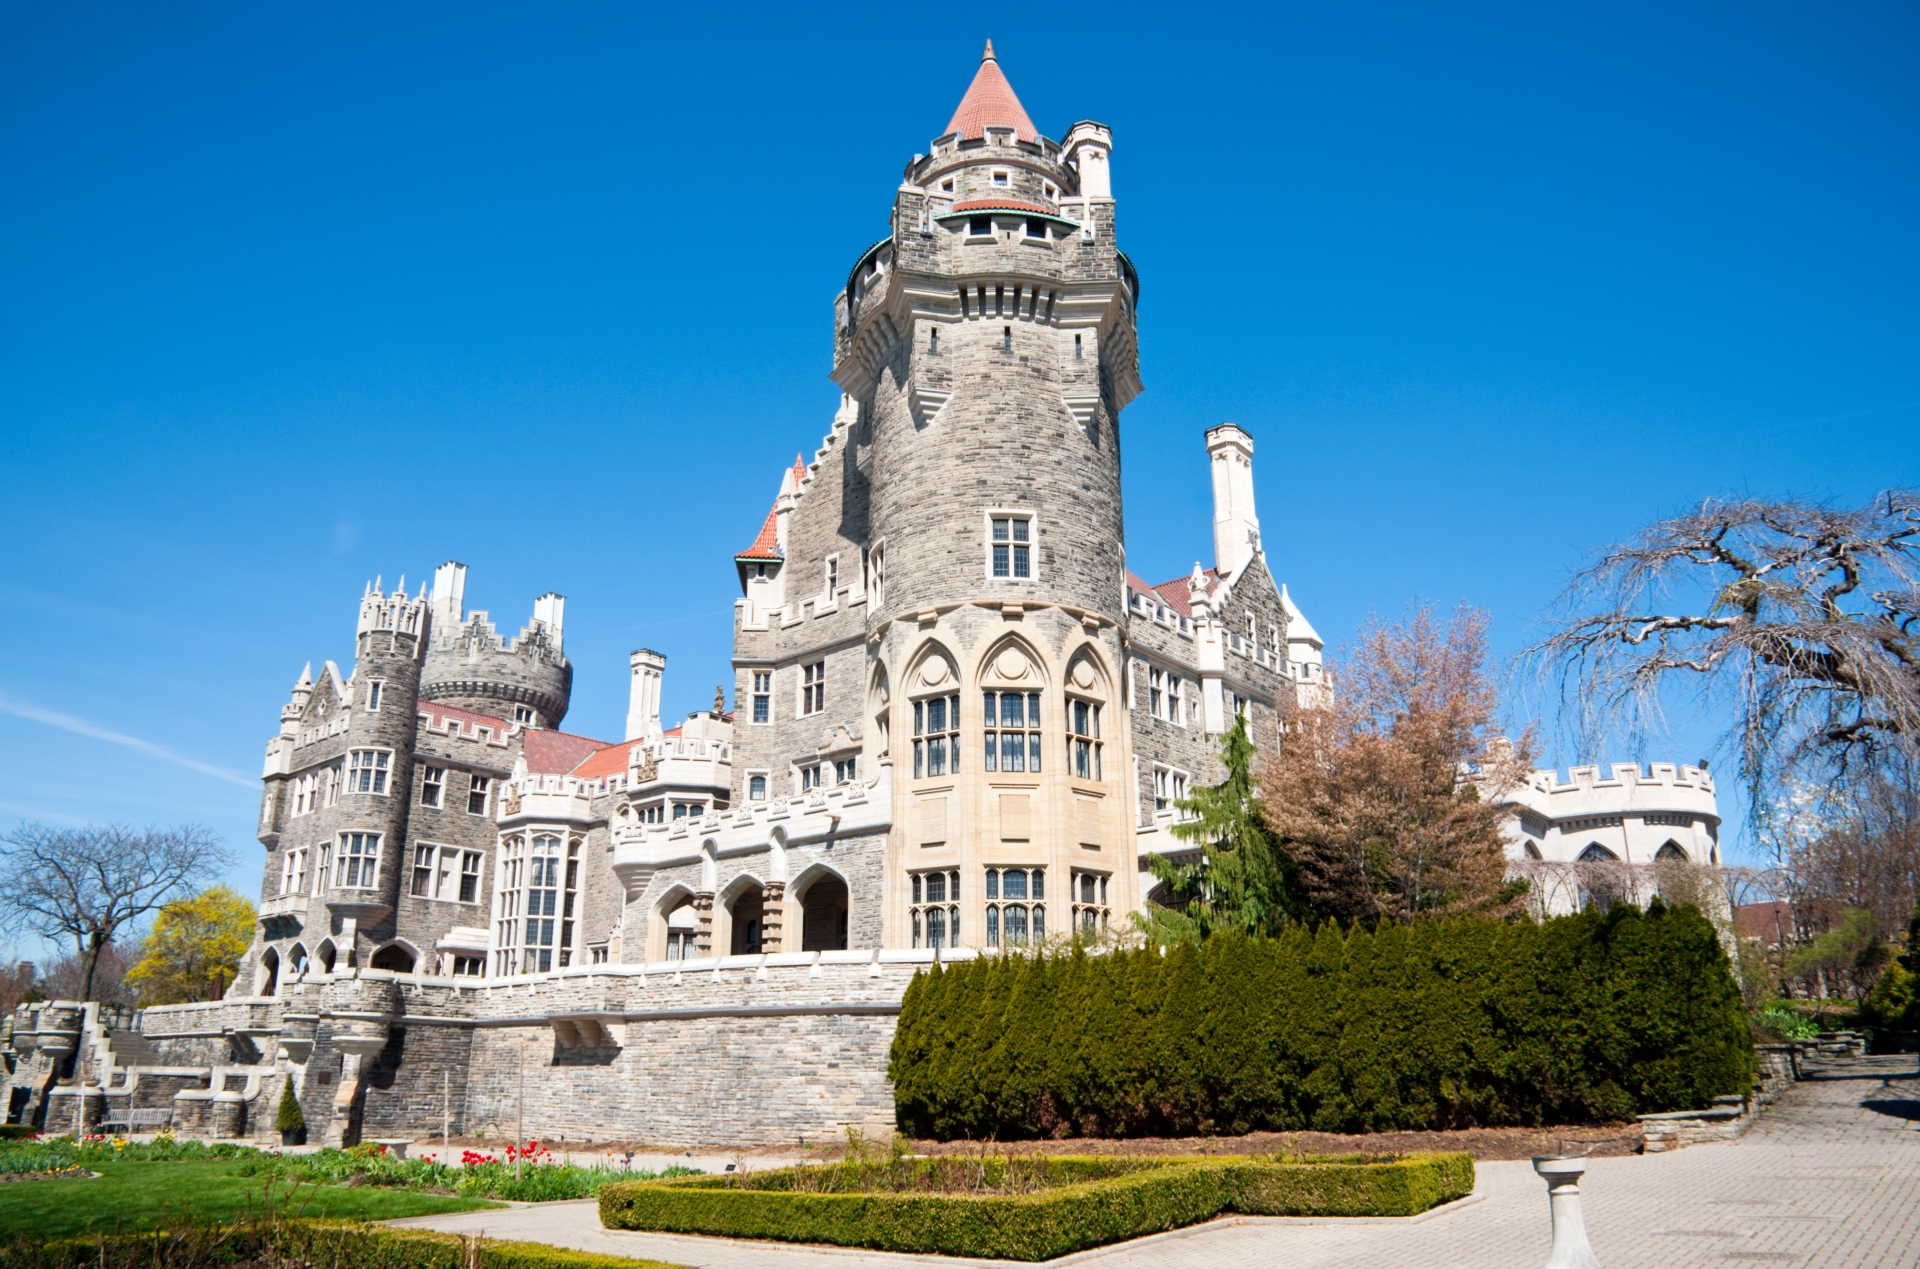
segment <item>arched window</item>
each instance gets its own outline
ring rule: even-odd
[[[1690,855],[1674,841],[1670,840],[1659,848],[1655,855],[1656,861],[1672,861],[1684,863],[1690,862]]]
[[[834,873],[823,872],[807,883],[798,895],[801,912],[801,951],[844,950],[848,947],[848,930],[849,895],[845,882]]]
[[[296,943],[288,952],[287,963],[291,971],[296,974],[304,974],[308,968],[308,954],[303,944]]]
[[[1069,771],[1077,779],[1099,782],[1104,780],[1102,758],[1103,745],[1102,722],[1104,677],[1089,659],[1083,657],[1075,661],[1068,674],[1065,708]]]
[[[275,996],[280,960],[278,954],[274,949],[268,948],[262,957],[258,974],[256,995],[266,997]]]
[[[912,703],[913,775],[915,779],[941,777],[957,772],[960,755],[960,718],[956,676],[947,661],[938,654],[925,660],[914,676],[916,696]]]
[[[986,919],[986,942],[988,947],[1015,946],[1045,940],[1045,868],[988,868],[985,875]]]
[[[412,951],[404,944],[395,942],[379,949],[370,959],[369,968],[402,973],[412,973],[416,963],[416,958]]]
[[[1608,848],[1598,843],[1590,843],[1579,855],[1579,861],[1585,863],[1595,863],[1618,862],[1618,856]]]

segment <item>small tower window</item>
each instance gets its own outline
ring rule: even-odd
[[[1077,333],[1074,337],[1074,358],[1079,361],[1083,356],[1083,336]]]
[[[975,216],[968,219],[968,235],[976,237],[990,237],[992,233],[992,221],[990,216]]]
[[[380,712],[384,683],[379,680],[373,680],[368,683],[367,702],[366,709],[370,712]]]
[[[1003,329],[1003,351],[1011,351],[1012,340],[1011,339],[1011,327],[1006,325]]]
[[[1056,188],[1050,183],[1044,183],[1043,188],[1046,196],[1049,200],[1056,198]]]
[[[954,181],[951,179],[947,179],[942,182],[941,187],[942,192],[951,193],[954,189]]]
[[[930,352],[937,353],[939,350],[939,332],[937,328],[930,330],[930,341],[929,348]]]
[[[991,573],[992,577],[1025,579],[1031,577],[1031,522],[1029,518],[1005,516],[991,518]]]
[[[994,171],[992,174],[992,183],[996,186],[1008,186],[1010,183],[1010,177],[1008,171]]]
[[[1027,239],[1046,240],[1048,236],[1048,232],[1045,220],[1035,217],[1028,217],[1025,222],[1025,235]]]
[[[749,777],[748,790],[748,797],[750,801],[765,801],[767,797],[767,777],[761,773]]]

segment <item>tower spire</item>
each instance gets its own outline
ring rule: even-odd
[[[1032,142],[1038,139],[1037,131],[999,65],[990,38],[986,43],[979,69],[947,127],[947,134],[958,133],[962,139],[981,139],[987,127],[1014,129],[1017,140]]]

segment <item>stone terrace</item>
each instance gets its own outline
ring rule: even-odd
[[[1780,1265],[1803,1269],[1908,1269],[1920,1261],[1920,1082],[1912,1055],[1817,1064],[1738,1141],[1703,1145],[1663,1155],[1595,1159],[1582,1185],[1589,1230],[1599,1261],[1609,1269],[1694,1269],[1707,1266]],[[1285,1269],[1371,1269],[1382,1264],[1427,1269],[1538,1269],[1548,1255],[1550,1237],[1545,1185],[1524,1161],[1480,1164],[1477,1195],[1453,1209],[1410,1220],[1364,1221],[1234,1218],[1055,1261],[1114,1269],[1241,1269],[1249,1264]],[[979,1262],[600,1230],[591,1203],[430,1217],[400,1223],[542,1241],[629,1256],[654,1257],[707,1269],[847,1269]]]

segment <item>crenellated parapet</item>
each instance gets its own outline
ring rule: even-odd
[[[421,680],[420,697],[498,716],[529,726],[556,727],[565,716],[570,702],[572,668],[563,651],[564,597],[550,592],[537,598],[531,620],[513,637],[502,636],[484,610],[464,610],[465,565],[450,561],[436,569],[431,599],[432,630]]]

